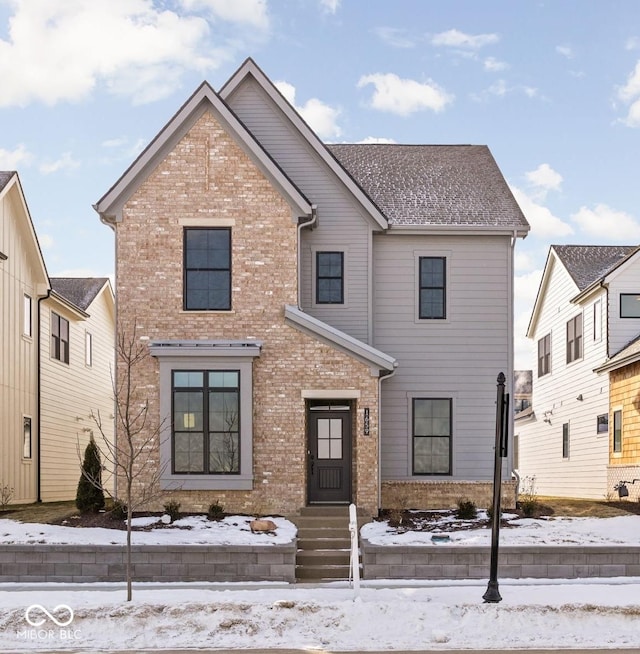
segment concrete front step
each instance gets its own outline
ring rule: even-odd
[[[350,576],[350,570],[349,566],[321,566],[317,567],[305,566],[304,567],[296,568],[296,580],[303,580],[306,582],[312,581],[335,580],[348,580]]]
[[[349,509],[348,505],[313,505],[304,507],[300,511],[300,515],[303,516],[345,516],[348,521],[349,513]]]
[[[350,550],[341,550],[298,550],[296,560],[297,566],[308,566],[312,567],[331,566],[348,566],[350,562]]]
[[[298,526],[298,539],[302,539],[307,540],[311,539],[324,538],[339,539],[350,538],[350,533],[348,529],[340,528],[302,527]]]
[[[350,538],[316,538],[310,539],[298,538],[297,543],[298,550],[335,550],[346,549],[350,547]]]

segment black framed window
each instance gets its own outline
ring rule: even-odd
[[[316,252],[316,303],[321,304],[344,304],[344,252],[340,251],[323,251],[321,252]]]
[[[51,357],[64,363],[69,364],[69,345],[70,341],[69,332],[69,322],[55,312],[51,312]]]
[[[569,423],[564,423],[562,426],[562,455],[564,459],[569,458],[570,435],[569,428]]]
[[[617,410],[613,412],[613,453],[622,453],[622,410]]]
[[[173,473],[188,474],[240,474],[240,372],[236,370],[218,370],[214,371],[172,371],[172,443],[173,447],[172,466]]]
[[[550,373],[551,340],[551,334],[547,334],[547,335],[538,340],[538,378]]]
[[[419,319],[446,319],[446,257],[419,257]]]
[[[231,310],[231,228],[185,228],[184,233],[184,310]]]
[[[28,459],[32,459],[32,421],[31,417],[24,416],[23,419],[23,458]]]
[[[448,398],[414,398],[412,402],[413,475],[451,475],[452,429],[452,400]]]
[[[598,416],[597,417],[597,434],[608,433],[608,426],[609,418],[608,414],[603,414]]]
[[[567,364],[579,359],[582,358],[583,331],[582,327],[582,314],[579,314],[567,322],[566,329],[566,360]]]
[[[640,318],[640,294],[634,294],[620,293],[620,318]]]

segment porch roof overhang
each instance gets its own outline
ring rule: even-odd
[[[152,356],[157,357],[212,357],[216,356],[223,357],[259,357],[261,353],[262,342],[251,340],[204,340],[173,340],[153,341],[149,342],[149,349]]]
[[[292,305],[286,305],[284,311],[285,321],[296,329],[332,346],[371,367],[372,373],[378,376],[382,373],[391,373],[398,365],[396,359],[316,318]]]

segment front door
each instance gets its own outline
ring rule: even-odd
[[[350,410],[340,410],[311,407],[309,414],[308,462],[308,503],[349,503],[351,499],[351,416]]]

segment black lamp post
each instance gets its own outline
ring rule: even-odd
[[[509,420],[509,394],[505,394],[505,374],[501,372],[497,378],[496,427],[494,466],[492,521],[492,533],[490,571],[490,577],[487,589],[483,597],[484,601],[490,603],[500,602],[502,598],[499,592],[497,579],[498,563],[499,530],[500,524],[501,502],[502,458],[507,457],[508,428]]]

